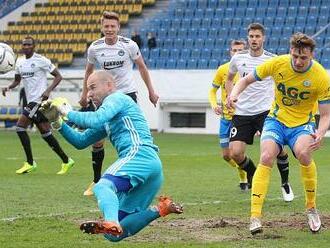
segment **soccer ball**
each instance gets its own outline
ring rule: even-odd
[[[4,43],[0,43],[0,74],[3,74],[8,72],[14,69],[16,58],[15,54],[12,48],[8,45]]]

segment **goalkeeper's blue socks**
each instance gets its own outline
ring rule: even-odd
[[[131,236],[137,233],[152,222],[154,220],[160,217],[158,210],[156,207],[151,207],[149,209],[131,214],[130,214],[123,219],[120,223],[121,226],[124,232],[121,236],[117,237],[113,235],[109,234],[105,234],[104,237],[110,241],[115,242],[117,242],[129,236]]]

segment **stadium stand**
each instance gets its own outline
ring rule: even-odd
[[[171,2],[168,11],[160,14],[155,18],[146,20],[139,31],[142,37],[151,30],[156,31],[158,50],[175,48],[179,50],[179,54],[175,52],[175,58],[172,57],[173,53],[169,53],[169,57],[160,56],[160,54],[146,49],[142,50],[147,62],[153,61],[148,66],[152,68],[168,68],[166,60],[172,65],[171,59],[177,59],[176,69],[215,69],[215,59],[218,65],[228,60],[229,56],[227,52],[229,44],[232,39],[246,38],[246,27],[252,22],[259,22],[265,25],[267,32],[266,49],[277,54],[288,53],[288,39],[293,33],[298,31],[313,35],[329,23],[329,16],[330,0],[324,0],[220,0],[178,0]],[[329,58],[326,47],[330,45],[326,38],[330,31],[320,33],[316,38],[318,49],[315,56],[324,66],[329,68]],[[203,48],[208,48],[207,53]],[[163,60],[159,64],[157,60]]]
[[[71,65],[74,55],[81,56],[85,53],[88,44],[101,36],[99,19],[104,10],[119,12],[121,25],[128,24],[129,16],[136,15],[140,15],[144,5],[151,5],[155,3],[155,0],[51,0],[45,3],[39,3],[35,4],[35,11],[30,13],[26,12],[22,13],[21,20],[8,23],[8,30],[3,31],[0,36],[0,40],[5,42],[12,46],[15,51],[19,51],[22,38],[29,34],[33,36],[38,42],[37,52],[43,54],[60,65]],[[16,5],[24,3],[23,0],[5,1],[14,9]]]

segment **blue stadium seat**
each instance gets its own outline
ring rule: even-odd
[[[166,38],[167,36],[167,29],[163,28],[161,28],[157,30],[157,37],[162,40]]]
[[[209,38],[205,40],[205,47],[210,48],[208,49],[213,49],[215,41],[214,43],[214,39],[210,38]]]
[[[326,58],[324,58],[320,61],[324,68],[329,69],[330,67],[330,60]]]
[[[278,8],[273,7],[269,7],[266,9],[266,13],[267,17],[275,17],[276,15],[276,9]]]
[[[8,108],[6,107],[0,107],[0,114],[3,115],[7,114],[8,112]]]
[[[227,0],[227,8],[236,8],[237,6],[237,0]]]
[[[218,6],[218,0],[209,0],[208,3],[208,7],[214,9],[216,9]]]
[[[191,50],[186,48],[184,48],[181,52],[180,58],[181,57],[182,59],[186,59],[190,58],[190,56]]]
[[[201,58],[208,59],[208,61],[211,57],[211,49],[207,48],[203,48],[205,49],[202,49],[201,54]]]
[[[296,27],[297,25],[301,26],[305,26],[306,18],[307,17],[299,16],[296,18]]]
[[[202,19],[202,24],[200,25],[204,28],[210,28],[211,24],[211,18],[208,18],[206,17]]]
[[[232,26],[236,27],[240,27],[241,25],[241,18],[237,18],[239,17],[235,18],[234,18],[232,22]]]
[[[276,49],[278,46],[279,41],[278,37],[270,37],[267,41],[267,47],[268,49],[272,48]]]
[[[209,28],[208,37],[208,38],[215,39],[218,37],[218,30],[215,28],[211,28],[210,30]]]
[[[283,26],[284,24],[285,19],[282,17],[276,17],[274,21],[274,26],[279,27]]]
[[[197,36],[198,30],[199,28],[194,26],[189,30],[188,31],[187,35],[193,39],[195,39]]]
[[[215,10],[215,14],[214,17],[216,18],[220,18],[221,20],[224,16],[224,14],[225,12],[223,8],[218,8]]]
[[[258,17],[262,17],[262,18],[266,17],[266,8],[257,8],[256,11],[256,16]]]
[[[319,16],[318,19],[317,25],[320,27],[322,27],[328,24],[328,18],[329,20],[328,16]]]
[[[222,55],[222,48],[218,49],[220,48],[216,48],[212,50],[211,55],[211,59],[215,59],[220,60]]]
[[[277,17],[283,17],[283,18],[287,17],[287,8],[285,7],[278,7],[277,12]]]
[[[164,59],[168,58],[170,53],[170,49],[165,48],[161,48],[163,49],[160,49],[160,53],[159,57],[160,59]]]
[[[197,37],[199,38],[203,38],[204,39],[208,37],[208,29],[203,27],[204,28],[200,28],[198,31]]]
[[[189,59],[187,63],[187,69],[196,69],[197,67],[197,60],[195,59]]]
[[[200,27],[201,23],[201,18],[193,18],[191,22],[191,27],[199,29],[198,28]]]
[[[174,40],[173,45],[174,49],[182,49],[184,46],[184,40],[182,38],[178,38]]]
[[[196,48],[192,50],[191,53],[190,58],[195,59],[199,60],[198,59],[200,58],[201,54],[201,49],[198,49]]]
[[[164,69],[166,64],[166,60],[168,59],[164,59],[160,58],[156,60],[155,67],[158,69]]]
[[[197,8],[198,0],[188,0],[190,1],[186,1],[188,2],[188,6],[186,7],[193,9]]]
[[[227,27],[223,27],[219,29],[218,34],[222,37],[227,37],[228,36],[228,32],[230,28],[228,25]]]
[[[176,68],[179,69],[186,69],[186,65],[187,63],[185,59],[179,59],[176,64]]]
[[[167,49],[173,48],[173,40],[175,39],[169,38],[168,38],[164,40],[163,47],[165,48],[169,48]]]
[[[215,18],[211,20],[211,24],[210,28],[214,28],[218,29],[221,25],[221,19],[219,18]]]
[[[293,27],[295,24],[296,18],[290,15],[287,16],[289,17],[285,18],[285,26]]]
[[[283,29],[282,33],[284,39],[286,37],[291,37],[292,33],[293,35],[293,30],[292,26],[285,26]]]
[[[282,28],[277,26],[274,26],[271,30],[271,36],[274,37],[281,38]]]
[[[319,14],[321,16],[329,16],[329,6],[321,6]]]
[[[204,10],[202,9],[195,9],[194,16],[195,18],[199,18],[200,19],[204,17]]]
[[[236,39],[240,38],[239,35],[239,28],[235,27],[231,27],[229,30],[228,38],[229,37],[231,39]]]
[[[180,8],[176,8],[174,14],[176,18],[178,18],[182,19],[184,16],[184,10]]]
[[[208,67],[208,60],[204,59],[200,59],[199,61],[198,59],[198,63],[197,68],[200,69],[207,69]]]
[[[235,13],[234,9],[229,7],[230,8],[226,8],[225,11],[225,17],[229,18],[233,18],[234,17],[234,13]]]
[[[149,53],[149,57],[156,60],[159,56],[159,48],[153,48],[155,49],[151,49]]]
[[[304,32],[308,35],[311,36],[315,33],[315,26],[311,26],[307,25],[309,26],[305,26]]]
[[[314,28],[317,24],[317,16],[310,15],[309,14],[308,19],[306,23],[307,25],[314,26]]]
[[[287,54],[288,52],[288,48],[286,47],[285,49],[284,47],[282,48],[277,49],[277,53],[278,55]]]
[[[226,48],[224,49],[228,48],[226,46],[226,39],[224,38],[219,38],[215,40],[215,43],[214,47],[218,49],[221,49]],[[222,35],[221,37],[223,37]]]
[[[194,15],[194,13],[193,9],[188,8],[184,10],[184,18],[187,18],[192,19]]]
[[[175,28],[171,28],[168,30],[167,37],[173,39],[177,37],[177,29]]]
[[[188,38],[184,40],[184,48],[192,49],[193,48],[194,40],[190,38]]]
[[[300,1],[302,0],[290,0],[290,5],[292,6],[296,6],[296,7],[300,6]],[[316,0],[312,0],[313,2]]]
[[[176,59],[169,59],[166,61],[165,68],[168,69],[175,69],[176,67]]]
[[[282,7],[287,8],[289,5],[289,0],[282,0],[280,1],[279,2],[279,6]]]
[[[207,1],[198,1],[197,7],[202,9],[206,9],[207,7]]]
[[[268,0],[268,6],[272,8],[277,8],[279,5],[279,0]]]
[[[255,1],[242,0],[238,0],[238,5],[237,6],[242,8],[251,7],[256,7],[254,6],[248,6],[248,3],[251,2],[257,2]]]
[[[268,6],[268,1],[258,1],[259,3],[259,8],[267,8]],[[251,2],[258,2],[256,1],[248,1]]]
[[[185,18],[181,20],[181,27],[184,28],[190,28],[191,24],[191,19],[187,18]]]
[[[296,17],[297,16],[297,12],[298,10],[296,6],[291,6],[288,8],[287,15],[289,17]]]
[[[177,32],[177,38],[184,39],[187,37],[187,30],[189,30],[189,27],[188,29],[186,28],[179,28]]]
[[[149,49],[147,48],[143,48],[140,50],[142,55],[144,59],[148,59],[149,57]]]
[[[319,14],[319,10],[318,6],[310,6],[309,8],[308,15],[311,16],[318,16]]]
[[[210,8],[206,8],[208,9],[205,9],[204,16],[204,18],[209,18],[210,19],[214,17],[214,9]]]
[[[219,63],[218,59],[211,59],[209,62],[209,69],[217,69],[219,65]]]
[[[304,27],[306,26],[302,25],[296,25],[294,29],[295,32],[302,32],[303,34],[304,30]]]
[[[236,9],[235,16],[235,17],[242,18],[244,18],[245,14],[245,10],[246,8],[239,7]]]
[[[279,45],[277,46],[284,48],[282,47],[286,48],[289,47],[289,40],[287,39],[280,39]]]
[[[245,14],[246,18],[247,17],[253,18],[255,15],[255,8],[247,8]]]
[[[226,27],[227,28],[231,27],[232,19],[234,18],[229,18],[225,17],[227,18],[223,18],[222,23],[222,27]]]
[[[253,21],[253,19],[251,18],[247,17],[243,19],[243,23],[242,24],[244,28],[248,28],[246,27],[251,24]]]
[[[150,68],[155,68],[155,59],[151,58],[150,58],[146,60],[147,67]]]
[[[170,56],[169,57],[173,59],[178,60],[180,57],[180,50],[175,48],[174,49],[170,49]]]
[[[264,25],[267,27],[272,27],[274,22],[274,18],[272,17],[267,16],[264,20]]]
[[[167,18],[163,19],[162,18],[161,24],[161,28],[165,28],[166,29],[170,28],[171,23],[171,19]]]
[[[194,48],[198,49],[202,49],[204,46],[204,39],[200,38],[199,38],[195,40],[194,43]],[[207,30],[206,31],[207,33]]]
[[[152,21],[152,25],[157,28],[160,28],[161,26],[161,19],[159,18],[155,18],[150,21]]]
[[[170,24],[171,28],[176,28],[176,29],[181,26],[181,22],[182,18],[178,19],[180,18],[175,18],[171,20],[171,26]]]
[[[308,8],[304,6],[299,6],[298,11],[298,16],[301,17],[307,17],[308,12]]]

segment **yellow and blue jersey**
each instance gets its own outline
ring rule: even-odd
[[[213,78],[212,88],[209,93],[209,101],[212,107],[213,108],[217,106],[217,104],[216,93],[219,88],[221,88],[221,104],[223,111],[222,119],[223,118],[227,120],[231,120],[232,118],[233,112],[228,110],[226,106],[227,100],[227,93],[225,87],[225,85],[227,78],[229,70],[229,66],[230,62],[228,62],[218,67],[214,79]],[[235,83],[237,82],[239,78],[238,74],[236,74],[234,79],[233,82]]]
[[[310,67],[304,72],[298,72],[293,69],[292,63],[290,55],[283,55],[274,58],[256,67],[255,73],[255,78],[258,80],[271,76],[274,80],[275,84],[275,98],[270,111],[269,116],[275,118],[286,126],[289,127],[294,127],[302,125],[312,120],[316,111],[316,104],[330,103],[330,80],[327,72],[317,61],[312,60]]]

